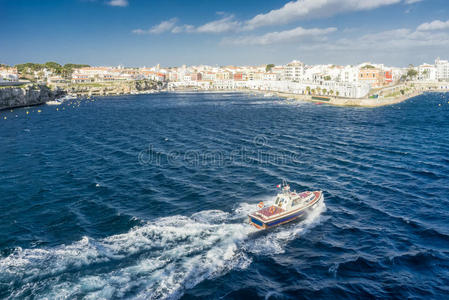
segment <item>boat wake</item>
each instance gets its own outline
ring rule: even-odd
[[[6,287],[11,298],[35,297],[42,298],[120,298],[124,297],[154,299],[166,298],[173,299],[181,297],[185,289],[191,288],[206,279],[214,278],[236,269],[245,269],[251,264],[253,255],[270,255],[282,253],[286,242],[297,237],[320,222],[322,213],[326,209],[324,203],[314,209],[303,221],[286,225],[257,236],[250,235],[257,230],[246,223],[246,215],[255,208],[255,204],[243,203],[231,213],[218,210],[209,210],[196,213],[189,217],[177,216],[161,218],[132,229],[127,233],[115,235],[98,240],[85,237],[76,243],[45,249],[17,249],[10,255],[0,259],[0,285]]]

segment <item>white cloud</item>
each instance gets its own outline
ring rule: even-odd
[[[121,7],[125,7],[129,5],[128,0],[111,0],[107,2],[108,5],[113,6]]]
[[[385,6],[401,3],[410,4],[420,2],[425,0],[297,0],[286,3],[282,8],[272,10],[267,13],[257,15],[249,20],[243,22],[236,20],[234,15],[228,15],[227,13],[219,11],[215,14],[223,16],[222,18],[196,27],[192,25],[185,24],[176,26],[177,19],[175,18],[163,22],[155,26],[148,30],[138,29],[131,31],[136,34],[159,34],[164,32],[181,33],[219,33],[235,31],[253,30],[260,27],[272,25],[282,25],[299,19],[328,17],[336,14],[348,12],[370,10]],[[110,5],[123,6],[129,5],[127,0],[112,0],[108,2]]]
[[[141,29],[136,29],[132,31],[132,33],[137,34],[159,34],[173,30],[174,30],[175,26],[177,22],[177,18],[172,18],[172,19],[164,21],[159,24],[154,26],[151,28],[147,30]]]
[[[435,21],[433,21],[429,23],[424,23],[418,26],[417,30],[420,31],[431,31],[440,30],[449,29],[449,20],[447,21],[433,20]]]
[[[301,27],[298,27],[293,29],[279,32],[272,32],[257,36],[244,36],[233,38],[229,38],[223,39],[222,43],[225,44],[250,45],[265,45],[278,43],[293,42],[307,37],[317,39],[321,41],[325,39],[325,35],[336,31],[337,29],[333,27],[321,29],[317,28],[306,29]]]
[[[187,25],[187,24],[185,25],[176,26],[170,31],[173,33],[180,33],[184,32],[191,33],[195,31],[195,27],[192,25]]]
[[[164,21],[148,30],[136,29],[132,31],[135,34],[160,34],[165,32],[178,33],[219,33],[237,30],[241,24],[241,23],[235,20],[233,15],[230,15],[218,20],[210,22],[200,26],[196,27],[192,25],[185,24],[176,26],[177,18],[169,19],[171,20]]]
[[[235,20],[233,15],[231,15],[221,19],[207,23],[197,28],[196,31],[200,33],[220,33],[235,30],[241,26],[240,22],[239,22]]]
[[[247,21],[246,24],[245,29],[250,30],[264,26],[284,24],[296,20],[306,18],[317,18],[330,16],[345,12],[368,10],[377,8],[379,7],[399,3],[403,0],[299,0],[295,1],[289,2],[279,9],[276,9],[264,14],[260,14]]]
[[[402,28],[401,29],[397,29],[379,32],[378,33],[366,34],[359,37],[343,38],[331,42],[323,43],[318,43],[314,45],[309,44],[302,50],[314,51],[321,50],[346,52],[363,51],[371,54],[374,48],[376,52],[387,52],[392,53],[401,50],[433,48],[439,46],[449,47],[449,33],[441,32],[434,33],[430,32],[414,31],[410,29]]]

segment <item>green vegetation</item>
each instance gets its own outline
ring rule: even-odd
[[[24,63],[26,64],[21,64],[15,65],[15,66],[20,74],[27,74],[35,71],[39,71],[43,69],[44,68],[42,64],[30,63]]]
[[[74,87],[100,87],[111,86],[114,84],[106,83],[75,83],[77,84],[72,84],[69,86]]]
[[[331,76],[328,75],[324,77],[324,80],[329,81],[331,80]]]
[[[268,64],[266,67],[266,72],[270,72],[273,67],[275,67],[275,65],[273,64]]]
[[[410,91],[410,88],[404,88],[406,89],[402,89],[394,92],[384,96],[386,97],[384,98],[394,98],[396,97],[405,95],[406,93]]]
[[[76,64],[68,63],[70,64],[65,64],[62,68],[62,76],[66,78],[70,78],[73,72],[73,69],[88,67],[90,67],[90,65],[82,64]]]
[[[363,69],[374,69],[375,67],[371,65],[366,65],[361,68]]]
[[[27,63],[15,65],[18,71],[21,76],[26,78],[30,75],[34,75],[34,72],[41,72],[45,69],[52,71],[54,74],[63,76],[63,77],[67,78],[71,77],[72,73],[73,73],[73,69],[78,68],[85,67],[89,67],[89,65],[83,64],[74,64],[70,63],[63,66],[58,63],[54,62],[47,62],[43,64],[33,63]],[[42,75],[44,73],[39,73]]]
[[[418,75],[418,72],[414,69],[409,69],[407,72],[407,77],[409,78],[413,78]]]
[[[4,86],[0,86],[0,89],[13,88],[22,88],[26,87],[26,84],[22,84],[20,85],[14,85]]]

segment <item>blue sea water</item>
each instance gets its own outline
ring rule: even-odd
[[[283,100],[238,93],[178,93],[112,97],[75,101],[59,106],[42,106],[0,112],[0,298],[35,299],[117,299],[121,298],[154,299],[216,299],[324,299],[379,298],[441,299],[449,296],[449,94],[426,94],[396,105],[377,108],[345,108],[298,102],[293,104]],[[325,202],[300,221],[259,233],[247,224],[246,214],[256,209],[259,201],[269,202],[283,178],[296,190],[324,190]]]

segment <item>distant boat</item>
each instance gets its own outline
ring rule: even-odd
[[[47,101],[46,104],[48,105],[59,105],[63,103],[57,99],[54,100],[50,101]]]
[[[272,97],[275,95],[272,93],[268,93],[264,94],[264,97]]]
[[[59,105],[66,101],[71,100],[77,99],[77,97],[71,95],[67,95],[65,96],[51,101],[47,101],[46,104],[49,105]]]
[[[326,101],[330,101],[331,99],[330,97],[318,96],[312,96],[312,100]]]
[[[72,100],[77,99],[77,97],[69,94],[68,94],[62,98],[58,99],[61,100],[63,102],[68,100]]]
[[[264,207],[263,201],[259,203],[260,210],[254,212],[248,215],[249,219],[249,223],[259,229],[266,229],[289,222],[299,218],[307,213],[311,209],[319,204],[319,203],[324,201],[323,191],[308,191],[297,193],[296,191],[290,192],[290,186],[284,181],[281,188],[281,192],[276,196],[274,204],[267,207]]]

